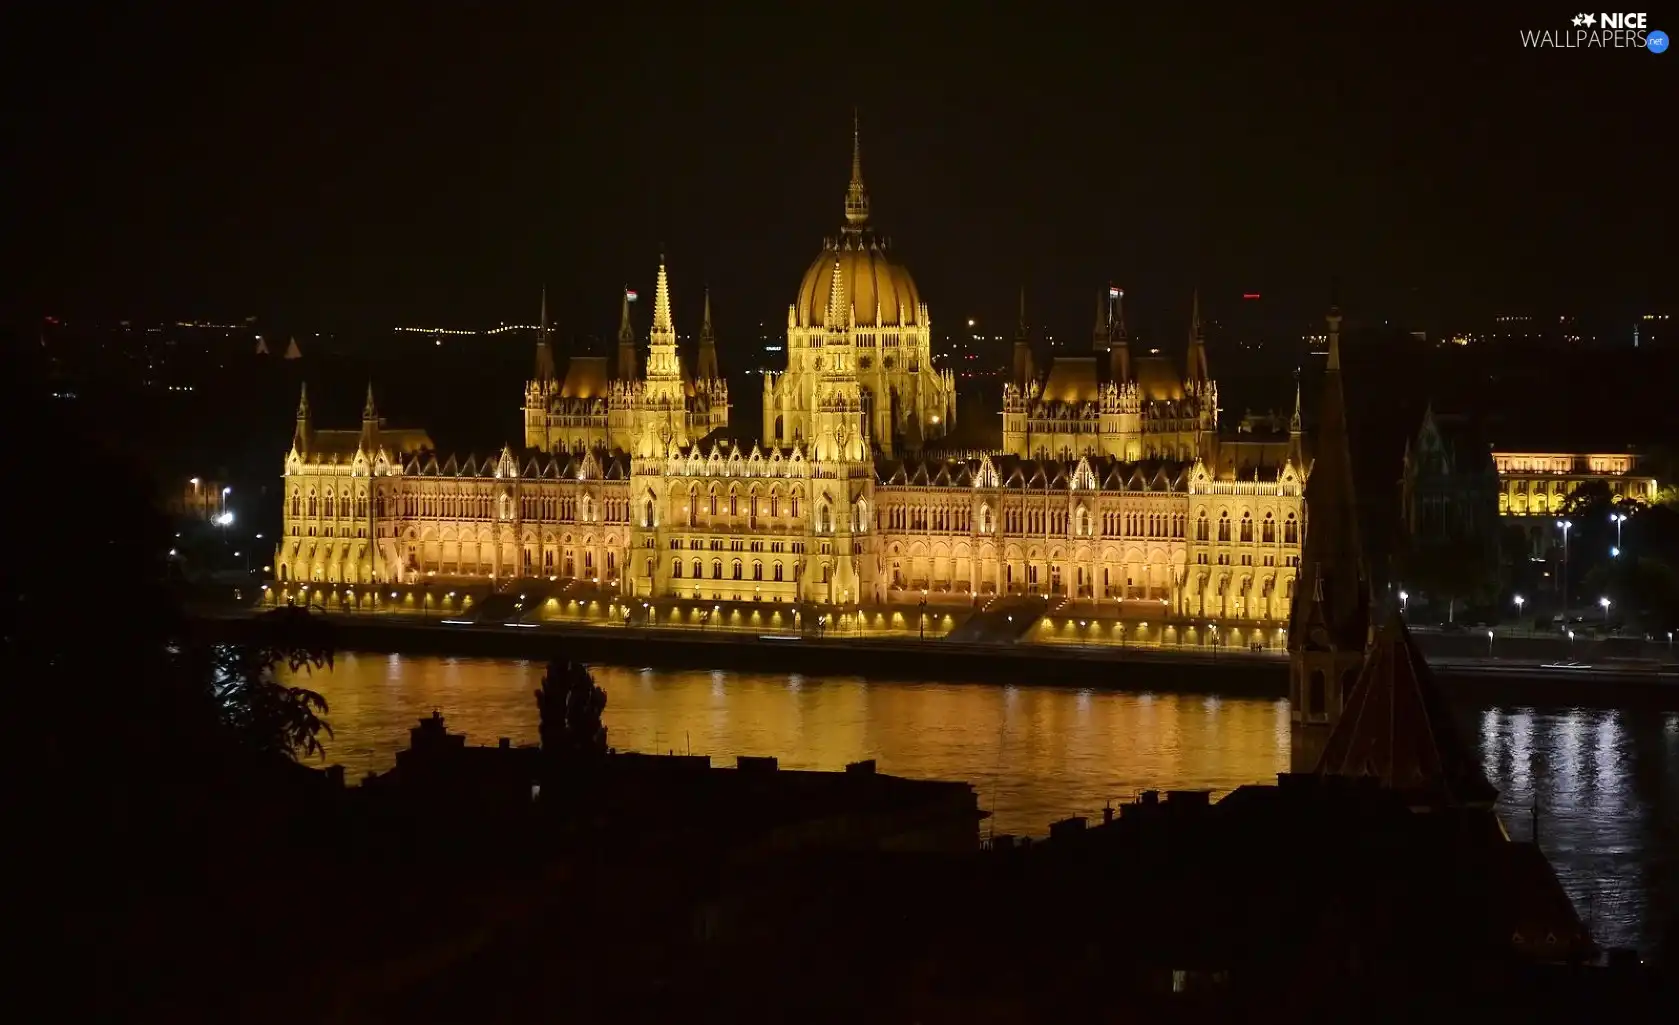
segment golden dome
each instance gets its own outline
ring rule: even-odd
[[[835,242],[830,242],[807,270],[799,289],[796,314],[799,325],[826,327],[833,276],[837,268],[846,299],[855,310],[855,325],[862,328],[919,326],[920,296],[908,269],[890,258],[884,244],[859,234],[849,234]]]

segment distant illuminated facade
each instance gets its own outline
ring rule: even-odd
[[[787,318],[785,371],[765,374],[760,445],[728,440],[729,393],[717,366],[709,302],[692,366],[679,354],[662,260],[644,362],[625,307],[615,357],[571,356],[560,375],[544,331],[523,404],[524,446],[481,459],[436,454],[422,431],[390,431],[378,418],[370,391],[361,432],[314,431],[305,399],[285,468],[285,528],[273,570],[279,582],[339,583],[568,579],[626,596],[729,602],[981,602],[1010,593],[1106,603],[1141,618],[1204,617],[1280,627],[1288,615],[1304,532],[1303,492],[1307,470],[1298,406],[1285,432],[1218,434],[1219,405],[1195,313],[1185,376],[1157,353],[1132,359],[1121,312],[1100,316],[1093,355],[1059,358],[1040,376],[1022,326],[999,444],[958,446],[955,376],[932,366],[930,310],[883,238],[872,233],[855,136],[843,227],[805,272]]]

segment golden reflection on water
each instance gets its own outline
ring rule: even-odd
[[[873,757],[883,772],[911,777],[973,782],[998,831],[1042,835],[1051,821],[1074,814],[1097,815],[1105,802],[1126,800],[1145,789],[1209,789],[1220,795],[1249,782],[1269,782],[1288,767],[1288,704],[1279,701],[972,684],[868,682],[858,678],[596,667],[596,678],[607,694],[608,743],[621,750],[710,754],[716,764],[729,764],[736,755],[774,755],[787,768],[839,769],[849,762]],[[537,719],[534,696],[544,668],[536,662],[345,653],[331,672],[318,673],[307,683],[327,698],[335,736],[328,744],[328,761],[343,764],[352,778],[389,768],[415,722],[436,708],[471,744],[536,743]]]

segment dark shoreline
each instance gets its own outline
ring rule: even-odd
[[[1288,664],[1277,656],[1234,653],[1215,656],[1105,647],[951,645],[943,641],[828,639],[766,640],[751,636],[664,630],[446,625],[433,621],[390,620],[361,617],[330,617],[344,650],[540,660],[556,657],[620,666],[862,676],[867,679],[918,682],[925,680],[1087,688],[1135,692],[1153,691],[1276,699],[1287,697]],[[1567,674],[1517,666],[1476,667],[1436,663],[1435,673],[1455,703],[1480,706],[1547,707],[1653,707],[1679,710],[1679,680],[1649,672],[1607,671]],[[238,642],[260,628],[255,618],[204,617],[194,620],[195,630],[209,640]]]

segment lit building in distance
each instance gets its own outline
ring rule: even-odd
[[[864,604],[932,602],[977,605],[1011,594],[1084,602],[1093,614],[1165,621],[1233,620],[1279,637],[1294,589],[1304,524],[1302,498],[1307,468],[1298,409],[1284,434],[1219,434],[1217,393],[1193,311],[1187,374],[1159,354],[1131,357],[1122,317],[1100,319],[1092,355],[1056,358],[1040,376],[1023,330],[1005,404],[1004,435],[987,443],[955,435],[956,377],[930,363],[931,314],[909,273],[872,228],[855,135],[842,227],[804,274],[788,313],[785,371],[765,375],[761,443],[737,444],[726,436],[729,397],[717,364],[708,311],[690,369],[671,323],[668,272],[661,262],[645,362],[625,312],[616,357],[572,356],[562,374],[544,337],[524,399],[524,445],[480,459],[434,453],[422,432],[389,431],[368,404],[361,432],[315,432],[305,404],[286,463],[284,537],[273,563],[278,583],[427,584],[566,580],[610,594],[672,601]]]

